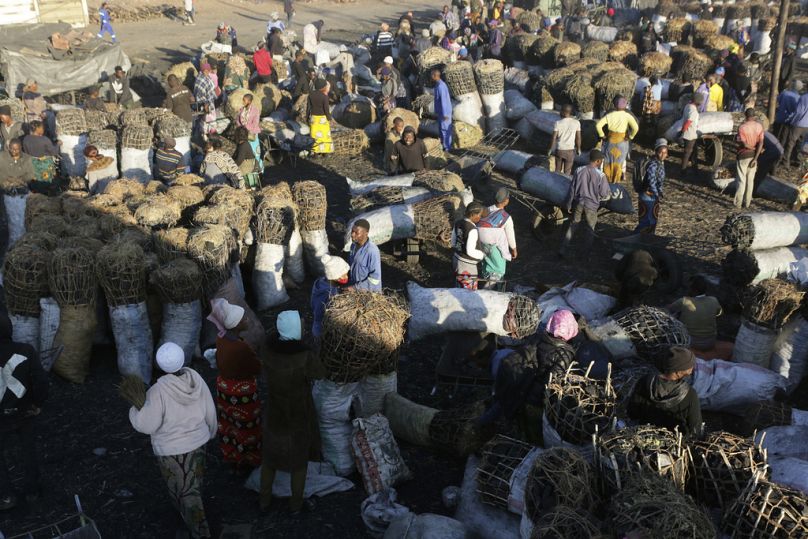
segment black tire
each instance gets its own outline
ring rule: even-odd
[[[419,240],[411,238],[407,238],[405,245],[405,259],[406,263],[412,265],[416,265],[419,263],[420,255],[420,244]]]
[[[713,171],[720,167],[723,161],[723,145],[721,140],[717,137],[703,138],[705,160],[708,170]]]
[[[665,249],[653,249],[651,253],[658,271],[658,277],[654,284],[655,290],[664,294],[672,293],[676,291],[681,287],[683,280],[683,272],[682,267],[677,255]]]
[[[560,227],[564,219],[564,215],[561,209],[555,206],[549,205],[543,205],[539,207],[534,215],[532,225],[532,232],[537,239],[542,239],[551,234]]]

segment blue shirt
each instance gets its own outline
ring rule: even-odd
[[[444,81],[440,80],[436,84],[434,91],[434,106],[435,114],[440,122],[444,122],[443,117],[448,117],[450,122],[452,117],[452,104],[448,87]]]
[[[797,103],[796,109],[790,118],[789,123],[790,125],[801,128],[808,128],[808,92],[800,97]]]
[[[349,284],[360,290],[367,290],[376,292],[380,292],[382,288],[381,275],[381,263],[379,249],[373,242],[368,239],[366,243],[360,247],[355,241],[351,246],[349,260],[350,267],[349,276]]]
[[[339,287],[333,287],[329,281],[324,277],[320,277],[315,282],[312,288],[311,299],[311,306],[313,314],[312,335],[317,338],[321,337],[322,329],[322,325],[326,307],[331,298],[339,292]]]
[[[101,25],[110,24],[111,20],[110,15],[108,10],[101,8],[98,12]]]
[[[656,198],[662,197],[663,193],[662,189],[665,178],[665,163],[655,158],[650,160],[646,172],[645,180],[647,184],[647,188],[646,191],[651,193]]]
[[[800,97],[798,93],[791,90],[788,90],[778,95],[775,122],[780,123],[787,123],[796,109]]]
[[[661,101],[662,99],[662,94],[663,86],[661,82],[659,82],[655,85],[651,86],[652,96],[655,101]]]

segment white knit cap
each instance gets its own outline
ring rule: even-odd
[[[392,57],[390,56],[386,56],[383,61],[383,63],[392,65],[394,62]]]
[[[276,326],[281,341],[301,340],[302,336],[302,326],[299,311],[290,310],[279,313],[276,322]]]
[[[270,16],[273,21],[277,21],[279,18],[279,14],[277,11],[273,11],[270,15]]]
[[[172,342],[167,342],[158,348],[156,355],[156,362],[162,371],[169,374],[177,372],[184,366],[185,358],[183,350],[180,346]]]
[[[328,255],[321,256],[321,262],[324,267],[324,272],[326,279],[333,281],[349,273],[350,267],[346,261],[340,257]]]

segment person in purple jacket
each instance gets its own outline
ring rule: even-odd
[[[594,149],[589,153],[589,166],[580,167],[574,172],[566,199],[565,207],[572,216],[558,253],[563,258],[576,231],[585,217],[587,228],[583,247],[585,252],[590,248],[594,239],[594,233],[597,222],[597,214],[601,201],[608,199],[611,193],[608,181],[600,168],[604,160],[604,155],[600,150]]]
[[[440,138],[444,151],[450,151],[452,147],[452,104],[448,86],[441,78],[441,73],[439,69],[433,69],[431,73],[431,79],[435,83],[434,94],[434,110],[439,122]]]

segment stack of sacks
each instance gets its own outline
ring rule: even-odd
[[[312,274],[319,276],[323,275],[322,257],[328,253],[328,240],[325,228],[326,216],[328,205],[326,190],[322,184],[316,181],[300,181],[291,186],[294,200],[299,210],[298,219],[300,224],[303,247],[308,267]]]
[[[474,66],[474,70],[486,117],[486,133],[492,133],[507,127],[505,108],[503,66],[497,59],[481,60]]]
[[[474,70],[470,62],[461,61],[448,64],[444,69],[443,75],[453,100],[452,116],[453,120],[484,128],[484,117],[481,100],[475,82]]]
[[[87,142],[87,128],[83,109],[66,109],[58,112],[56,116],[57,135],[60,145],[61,168],[64,174],[71,177],[83,177],[86,172],[86,160],[83,152]]]

